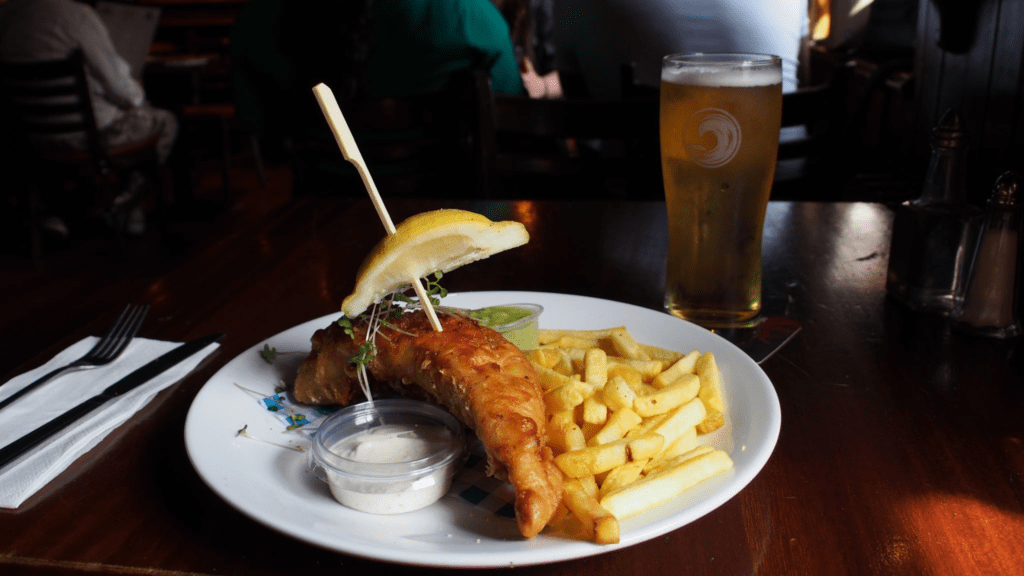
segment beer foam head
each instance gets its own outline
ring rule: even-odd
[[[782,83],[781,65],[778,60],[773,61],[767,57],[753,62],[748,60],[719,58],[714,55],[695,55],[683,58],[667,56],[662,69],[662,81],[676,84],[712,87],[746,87],[767,86]]]

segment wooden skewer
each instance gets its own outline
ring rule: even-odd
[[[313,92],[345,159],[352,163],[358,171],[371,200],[388,235],[394,234],[396,229],[379,193],[348,125],[331,89],[322,82],[313,87]],[[438,332],[443,331],[442,327],[428,295],[419,278],[411,278],[410,281],[434,330]]]

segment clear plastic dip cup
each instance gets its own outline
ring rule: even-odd
[[[432,504],[447,492],[454,476],[465,461],[467,450],[463,425],[445,410],[424,402],[402,399],[386,399],[361,403],[341,410],[325,419],[316,433],[308,457],[308,463],[315,476],[327,482],[334,498],[342,504],[354,509],[375,514],[396,514],[416,510]]]

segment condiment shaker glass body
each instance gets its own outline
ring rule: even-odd
[[[895,298],[915,310],[948,314],[962,298],[965,285],[964,270],[973,250],[973,240],[976,236],[978,210],[966,202],[965,166],[966,136],[959,113],[951,109],[932,133],[932,152],[924,186],[920,198],[897,206],[893,228],[887,278],[887,291]]]
[[[1017,282],[1020,272],[1022,213],[1022,202],[1018,195],[1018,179],[1014,173],[1008,171],[998,179],[993,194],[987,203],[980,236],[969,274],[968,286],[963,302],[954,309],[952,316],[954,326],[977,334],[999,338],[1008,338],[1020,334],[1022,330],[1021,322],[1017,311]]]

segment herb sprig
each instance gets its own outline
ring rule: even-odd
[[[366,335],[363,342],[358,346],[357,351],[348,361],[357,367],[357,377],[366,397],[371,398],[366,368],[376,354],[377,349],[375,341],[377,334],[382,327],[393,327],[388,320],[401,318],[403,314],[420,309],[424,306],[418,299],[414,299],[397,290],[384,298],[380,305],[375,304],[370,311],[359,315],[356,320],[367,323]],[[438,283],[443,278],[443,272],[439,270],[433,274],[433,280],[426,278],[426,292],[432,306],[439,306],[442,298],[447,297],[448,291]],[[356,340],[355,325],[352,319],[343,316],[336,322],[351,339]]]
[[[262,359],[269,364],[273,364],[274,362],[279,356],[284,355],[304,354],[307,352],[301,351],[287,351],[279,352],[275,347],[271,347],[270,345],[265,343],[264,347],[259,353]]]
[[[299,452],[305,452],[304,447],[283,444],[262,439],[255,436],[248,432],[248,425],[246,424],[240,429],[236,431],[236,436],[240,436],[282,448]]]

